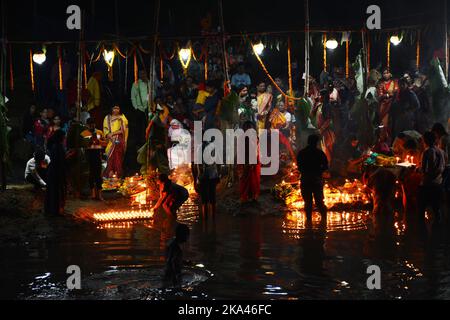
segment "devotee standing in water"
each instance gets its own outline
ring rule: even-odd
[[[446,158],[446,166],[445,170],[443,174],[443,187],[445,192],[446,198],[446,204],[447,210],[450,210],[450,135],[445,129],[441,123],[437,123],[433,125],[432,131],[436,136],[438,142],[437,144],[440,149],[443,150]]]
[[[432,207],[435,222],[439,222],[441,218],[442,190],[443,175],[446,165],[446,161],[444,151],[437,147],[435,134],[431,132],[425,132],[424,138],[427,148],[424,152],[422,157],[421,172],[423,173],[423,177],[419,192],[419,218],[422,223],[425,216],[425,212],[428,206]]]
[[[49,164],[47,176],[47,189],[45,201],[45,213],[53,215],[60,215],[64,214],[64,210],[66,195],[66,155],[63,143],[64,141],[65,135],[62,130],[57,130],[49,140],[47,146],[51,162]]]
[[[382,125],[384,126],[385,130],[389,130],[389,117],[393,100],[395,95],[398,90],[398,86],[397,81],[393,79],[390,71],[386,68],[383,72],[383,78],[378,85],[377,92],[378,99],[379,103],[379,118]]]
[[[324,152],[318,149],[318,144],[321,138],[317,135],[312,135],[308,137],[308,146],[297,154],[297,163],[301,176],[301,191],[305,204],[305,209],[307,220],[312,220],[313,202],[313,198],[323,218],[326,218],[327,212],[327,208],[324,202],[324,194],[323,190],[324,184],[323,179],[323,175],[328,169],[328,161]]]
[[[107,166],[103,176],[108,177],[117,176],[118,178],[122,177],[123,171],[123,160],[127,146],[128,134],[129,131],[128,126],[128,121],[125,115],[121,114],[120,107],[117,105],[112,108],[112,114],[106,116],[103,125],[103,133],[109,142],[106,148],[107,162]]]
[[[102,161],[103,149],[106,145],[106,142],[103,137],[103,133],[101,130],[97,130],[95,124],[95,120],[90,117],[87,121],[88,129],[82,132],[82,137],[87,140],[87,145],[86,152],[89,168],[89,183],[91,191],[91,198],[94,200],[103,200],[101,192],[102,190]]]
[[[332,161],[333,150],[336,138],[333,128],[332,113],[331,109],[330,96],[329,92],[326,88],[321,91],[321,102],[319,103],[312,109],[311,114],[312,118],[316,118],[317,127],[322,137],[321,145],[327,157],[329,163]]]
[[[245,146],[245,164],[238,164],[238,174],[240,182],[240,193],[241,203],[245,203],[251,201],[257,201],[260,194],[261,166],[259,155],[259,148],[258,141],[256,136],[256,141],[252,141],[254,140],[246,137]],[[250,130],[255,130],[254,124],[248,121],[244,123],[243,127],[243,131],[247,132]],[[251,163],[253,159],[257,163]],[[257,136],[256,130],[255,135]]]

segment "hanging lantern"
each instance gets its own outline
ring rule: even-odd
[[[44,47],[40,50],[36,51],[33,55],[33,59],[34,63],[41,65],[46,61],[46,48]]]
[[[391,42],[394,46],[398,46],[402,41],[403,39],[403,36],[396,35],[392,35],[390,38],[390,44]]]
[[[339,45],[337,40],[335,38],[331,38],[327,40],[325,44],[326,44],[326,48],[331,50],[335,50],[338,46]]]
[[[260,43],[253,45],[253,51],[254,51],[256,55],[260,56],[263,52],[265,48],[264,44],[262,42],[258,42]]]
[[[183,69],[186,75],[187,74],[187,70],[189,67],[192,57],[192,48],[191,47],[187,48],[183,48],[179,50],[178,55],[179,53],[179,58],[183,68]]]
[[[109,50],[104,49],[103,56],[104,59],[108,67],[108,77],[109,81],[113,81],[113,67],[115,56],[115,51],[113,50],[107,51]]]

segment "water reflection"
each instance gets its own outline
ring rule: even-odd
[[[306,215],[303,211],[294,211],[286,214],[286,216],[283,222],[283,233],[294,239],[300,239],[305,229],[321,229],[325,227],[325,230],[329,232],[342,231],[366,230],[368,221],[370,214],[369,212],[328,212],[326,220],[325,222],[319,213],[313,213],[312,220],[308,222]]]
[[[91,229],[68,230],[57,242],[44,240],[31,244],[20,244],[12,249],[2,248],[1,281],[11,298],[56,299],[287,299],[387,299],[450,298],[450,240],[445,226],[415,225],[407,215],[396,213],[391,216],[374,217],[366,212],[330,212],[324,221],[317,213],[309,223],[301,211],[289,213],[284,217],[262,216],[257,213],[234,217],[227,213],[218,213],[216,220],[199,220],[195,201],[185,206],[177,219],[191,226],[191,239],[184,248],[186,258],[196,266],[189,277],[192,281],[180,289],[162,287],[160,282],[166,245],[173,233],[155,221],[124,222],[101,225]],[[73,264],[80,265],[87,284],[86,290],[76,294],[65,292],[66,267]],[[382,271],[382,291],[371,291],[366,288],[367,268],[371,265],[379,265]]]

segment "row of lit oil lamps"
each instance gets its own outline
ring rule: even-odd
[[[111,221],[138,220],[152,219],[154,214],[153,210],[132,210],[128,211],[118,211],[99,213],[94,214],[93,217],[96,221],[102,222]]]

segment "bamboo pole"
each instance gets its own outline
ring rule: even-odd
[[[150,83],[149,90],[148,113],[153,113],[152,107],[154,98],[156,69],[155,70],[156,58],[156,50],[158,42],[159,23],[160,7],[160,0],[156,0],[155,8],[154,25],[153,50],[149,70],[150,70],[149,79]],[[149,165],[150,161],[150,146],[151,145],[147,144],[147,149],[145,169],[145,173],[148,174]],[[148,199],[149,193],[148,195],[149,189],[148,187],[146,190],[146,198]],[[148,116],[148,122],[152,121]],[[136,47],[136,52],[138,50]]]
[[[220,21],[221,31],[222,42],[223,60],[223,64],[225,80],[225,84],[229,87],[227,88],[230,89],[230,85],[229,68],[227,56],[226,46],[225,29],[224,19],[223,12],[223,0],[218,0],[219,17]]]
[[[6,12],[5,4],[6,0],[1,0],[1,8],[0,6],[1,14],[1,31],[0,58],[0,93],[1,93],[4,98],[6,94],[6,63],[7,59],[6,42],[6,15],[5,10]]]
[[[84,20],[85,12],[86,11],[82,10],[81,17],[81,28],[79,33],[78,54],[78,58],[77,81],[77,121],[81,120],[82,97],[83,76],[84,68],[84,45],[83,41],[84,37]]]
[[[304,97],[307,97],[309,93],[309,84],[310,64],[310,26],[309,5],[309,0],[305,0],[305,80]]]
[[[445,44],[445,76],[448,82],[449,64],[449,52],[448,33],[448,22],[447,13],[448,9],[447,4],[447,0],[444,0],[444,34],[445,40],[444,38]]]

